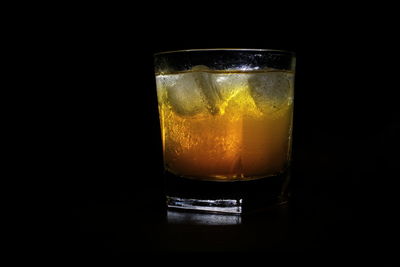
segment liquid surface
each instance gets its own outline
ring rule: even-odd
[[[228,181],[252,179],[275,175],[284,171],[287,165],[290,154],[293,105],[293,72],[269,70],[245,72],[235,71],[216,71],[210,70],[203,66],[197,66],[190,71],[164,74],[160,74],[156,76],[165,168],[174,174],[185,177],[199,179]]]

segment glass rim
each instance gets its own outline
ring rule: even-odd
[[[158,52],[153,54],[155,56],[161,55],[178,53],[189,52],[200,52],[221,51],[236,51],[241,52],[239,51],[248,52],[278,52],[294,56],[296,56],[296,54],[294,51],[278,49],[274,49],[246,48],[205,48],[203,49],[191,49],[171,50]]]

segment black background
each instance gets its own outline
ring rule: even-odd
[[[395,207],[398,140],[399,131],[396,87],[393,83],[394,45],[392,35],[385,25],[376,25],[373,20],[355,20],[348,14],[336,13],[327,17],[322,13],[308,19],[309,23],[301,23],[306,16],[290,20],[275,20],[267,16],[258,17],[254,22],[258,27],[215,16],[213,22],[192,24],[196,19],[189,16],[165,16],[155,20],[156,14],[132,21],[132,16],[100,16],[72,26],[67,23],[62,28],[63,33],[57,43],[62,49],[58,53],[62,62],[62,77],[58,81],[64,87],[60,99],[63,106],[62,149],[65,159],[59,172],[63,182],[63,187],[68,189],[66,214],[68,225],[59,237],[69,255],[118,255],[145,252],[227,251],[232,252],[343,250],[382,251],[391,253],[395,230]],[[194,48],[218,48],[222,47],[267,48],[293,50],[297,55],[293,157],[293,199],[284,214],[266,213],[243,218],[241,226],[205,226],[193,225],[187,222],[180,225],[167,223],[163,196],[161,147],[152,54],[159,51]]]

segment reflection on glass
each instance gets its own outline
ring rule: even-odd
[[[223,199],[213,200],[201,199],[203,200],[197,199],[188,199],[173,197],[167,197],[167,203],[170,208],[176,208],[192,210],[200,210],[210,212],[215,212],[231,214],[239,214],[243,211],[241,205],[243,201],[242,199]]]
[[[208,225],[237,225],[241,224],[241,216],[237,215],[219,214],[203,213],[181,212],[170,210],[168,210],[167,217],[168,223],[179,224],[185,224]]]

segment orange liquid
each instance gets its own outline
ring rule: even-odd
[[[284,171],[287,166],[290,155],[290,145],[293,107],[292,102],[293,88],[289,88],[288,96],[277,109],[266,100],[261,103],[264,99],[255,101],[247,82],[236,82],[239,81],[247,81],[250,73],[214,73],[219,80],[236,79],[235,82],[222,84],[217,88],[221,93],[218,98],[219,102],[214,101],[217,112],[210,112],[206,108],[202,108],[201,103],[207,105],[207,101],[199,102],[197,110],[183,115],[171,101],[185,101],[180,98],[172,99],[174,87],[160,82],[157,84],[165,166],[167,170],[177,175],[197,179],[229,181],[254,179],[278,174]],[[179,74],[169,74],[170,76]]]

